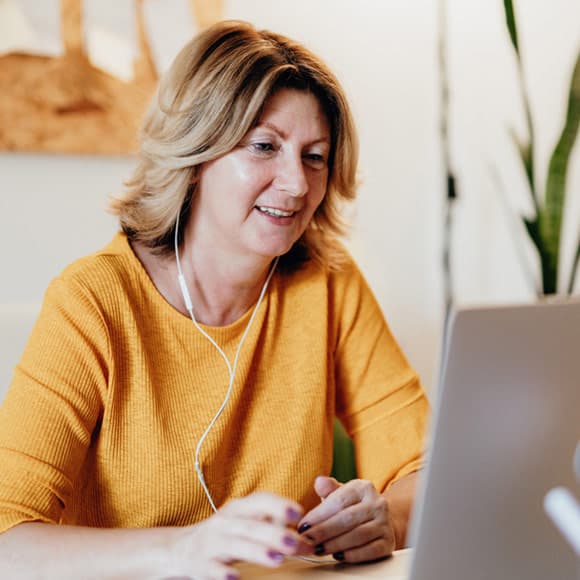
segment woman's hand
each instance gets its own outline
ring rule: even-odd
[[[230,501],[215,514],[209,518],[193,526],[174,529],[176,537],[170,550],[171,556],[171,572],[166,578],[193,578],[197,580],[233,580],[239,577],[239,573],[231,564],[237,561],[246,561],[270,567],[278,567],[287,555],[312,554],[313,548],[310,542],[295,531],[296,525],[303,513],[301,506],[290,500],[267,493],[255,493],[246,497]]]
[[[386,498],[378,492],[371,482],[364,480],[353,480],[342,485],[333,478],[320,476],[315,479],[315,491],[323,501],[303,517],[298,527],[299,532],[312,541],[317,555],[332,554],[336,560],[354,563],[376,560],[390,555],[396,546],[395,530],[392,518]]]

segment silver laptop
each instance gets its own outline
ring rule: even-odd
[[[565,486],[579,499],[579,483],[574,472],[574,454],[580,439],[580,306],[578,302],[485,308],[459,311],[452,320],[431,432],[429,462],[412,521],[411,542],[414,548],[409,580],[579,580],[580,562],[574,551],[546,514],[543,505],[545,494],[556,486]]]
[[[566,303],[467,309],[456,312],[450,327],[431,429],[428,467],[423,475],[411,525],[410,542],[414,549],[403,552],[375,567],[337,565],[324,560],[316,567],[292,561],[292,567],[275,570],[251,568],[242,578],[272,577],[301,580],[335,575],[346,578],[364,577],[415,580],[580,580],[580,562],[572,547],[551,521],[543,507],[545,495],[554,488],[565,487],[580,501],[580,451],[575,452],[580,441],[580,300]]]

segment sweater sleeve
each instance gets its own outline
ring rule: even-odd
[[[45,295],[41,311],[21,359],[14,372],[12,383],[0,411],[0,533],[24,521],[39,521],[58,523],[86,454],[93,432],[102,412],[107,383],[107,366],[109,343],[106,327],[89,293],[74,278],[62,276],[51,283]]]
[[[381,492],[398,479],[421,468],[428,409],[428,402],[417,375],[411,367],[393,336],[378,304],[363,276],[352,262],[345,272],[336,277],[334,290],[336,319],[335,336],[335,369],[337,388],[337,413],[354,442],[357,473],[360,478],[370,480]]]

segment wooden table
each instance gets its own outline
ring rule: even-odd
[[[383,561],[367,564],[356,565],[340,564],[328,557],[321,558],[319,563],[313,563],[295,559],[289,559],[278,568],[273,569],[247,564],[238,565],[242,580],[251,580],[255,578],[272,578],[291,580],[328,580],[332,577],[341,580],[364,578],[380,578],[384,580],[407,580],[410,562],[411,549],[395,551],[393,556]]]

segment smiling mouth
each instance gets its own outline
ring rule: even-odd
[[[290,217],[296,214],[296,211],[289,211],[273,208],[261,206],[255,206],[256,209],[265,214],[274,217],[282,218],[285,217]]]

